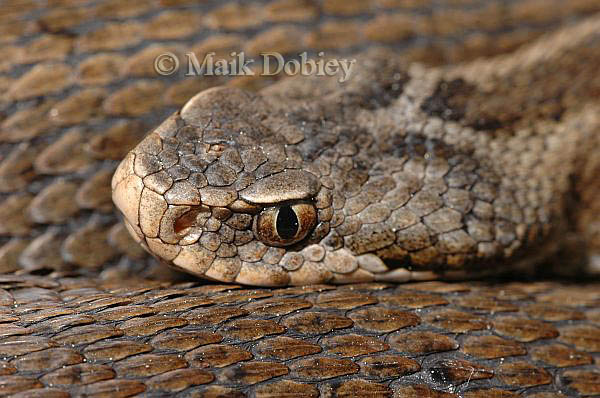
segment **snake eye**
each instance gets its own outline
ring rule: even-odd
[[[304,239],[317,222],[317,212],[312,204],[304,203],[297,203],[295,204],[287,204],[275,207],[270,207],[263,210],[256,219],[254,226],[255,235],[265,244],[273,246],[287,246]]]

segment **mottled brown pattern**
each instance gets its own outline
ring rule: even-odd
[[[181,55],[192,48],[200,56],[212,50],[225,57],[232,51],[278,50],[289,55],[305,50],[347,55],[380,45],[402,55],[404,65],[416,60],[430,65],[443,65],[511,52],[550,30],[577,23],[600,10],[597,1],[399,0],[283,0],[231,2],[176,0],[123,1],[113,0],[16,1],[0,5],[0,90],[0,395],[18,397],[297,397],[408,397],[449,398],[518,397],[539,398],[599,396],[598,284],[476,282],[425,282],[398,286],[382,283],[342,286],[320,285],[274,289],[249,289],[234,285],[204,285],[167,271],[133,243],[111,205],[109,180],[118,162],[152,129],[199,91],[222,84],[258,91],[278,79],[249,77],[188,79],[182,76],[158,77],[151,68],[154,57],[165,50]],[[539,117],[567,120],[571,111],[597,93],[597,79],[557,93],[563,82],[556,78],[539,96],[559,94],[550,101],[529,100],[520,80],[514,81],[517,91],[501,84],[470,93],[468,98],[451,98],[440,112],[460,110],[463,125],[487,129],[484,134],[505,137]],[[375,247],[378,255],[392,257],[409,254],[413,264],[426,264],[432,257],[428,228],[441,234],[456,221],[456,212],[442,211],[424,214],[440,203],[426,194],[404,211],[393,214],[395,222],[407,228],[400,251],[376,248],[387,237],[373,228],[351,247]],[[403,74],[396,80],[390,74],[397,65],[385,63],[388,78],[338,99],[348,105],[363,103],[365,109],[382,111],[401,96],[417,94],[409,83],[416,75]],[[388,180],[365,186],[364,196],[350,183],[343,189],[347,196],[331,198],[334,207],[373,222],[387,216],[376,190],[389,188]],[[306,260],[310,268],[327,254],[312,246],[303,259],[268,249],[262,257],[294,271]],[[598,68],[586,69],[596,53],[592,47],[541,73],[542,77],[576,67],[593,74]],[[328,259],[336,272],[363,269],[376,273],[380,264],[368,257],[357,264],[339,256]],[[315,129],[322,114],[336,114],[337,108],[308,109],[293,116]],[[248,242],[247,219],[232,216],[225,224],[238,242]],[[442,199],[460,213],[472,206],[461,190],[452,188]],[[493,209],[486,202],[494,187],[480,185],[474,213],[485,218]],[[146,183],[159,191],[180,177],[182,170],[173,168]],[[599,211],[595,193],[580,188],[579,196],[590,217]],[[422,148],[432,144],[421,136],[397,146],[410,153],[423,154]],[[367,140],[359,139],[354,146],[340,147],[342,170]],[[518,168],[530,169],[540,148],[534,143],[523,152]],[[416,188],[407,183],[406,190],[396,191],[395,206],[407,205]],[[296,145],[304,133],[291,128],[279,132]],[[592,181],[599,165],[588,164],[580,187]],[[339,231],[352,236],[360,225],[350,217]],[[303,152],[314,157],[326,140],[303,145]],[[205,190],[202,197],[220,204],[231,197]],[[325,207],[318,214],[333,225],[343,220]],[[457,143],[481,136],[468,129],[453,138]],[[449,179],[455,185],[469,180],[468,169]],[[468,227],[484,239],[489,230],[476,222]],[[503,158],[516,143],[483,156]],[[292,84],[287,94],[299,99],[307,94]],[[212,173],[211,181],[231,179],[222,169]],[[588,119],[575,117],[565,128],[574,130]],[[365,174],[353,173],[349,182],[365,182]],[[268,165],[257,171],[266,175],[282,165]],[[479,73],[464,72],[478,88]],[[328,241],[335,248],[345,239],[341,235]],[[436,125],[414,128],[428,134]],[[282,123],[282,117],[267,121],[271,127]],[[214,212],[215,219],[226,218],[223,209]],[[319,169],[326,174],[328,162],[320,162]],[[566,266],[574,259],[569,257],[558,260]],[[229,156],[228,167],[236,167],[236,160]],[[507,64],[492,62],[496,71]],[[442,170],[431,165],[430,176]],[[493,91],[503,94],[488,102]],[[461,265],[461,256],[448,259]],[[508,122],[510,132],[498,127]],[[195,185],[207,184],[196,176]],[[447,82],[460,78],[450,73]]]
[[[597,52],[588,51],[598,42],[599,19],[593,18],[527,46],[512,56],[474,62],[447,69],[405,68],[392,52],[380,49],[359,53],[353,78],[343,85],[333,78],[288,79],[272,85],[256,95],[237,89],[221,87],[201,92],[168,118],[125,157],[112,177],[113,199],[134,239],[157,257],[179,269],[213,280],[267,286],[384,281],[401,282],[442,278],[464,278],[531,269],[532,265],[562,248],[565,231],[571,231],[591,249],[590,258],[594,263],[595,217],[574,209],[575,203],[590,204],[599,185],[591,175],[581,176],[578,167],[597,167],[588,148],[598,143],[595,68],[600,62]],[[488,104],[513,103],[514,76],[543,103],[577,86],[577,93],[564,94],[581,102],[563,117],[540,114],[522,120],[527,126],[500,121],[502,132],[489,133],[486,126],[471,126],[465,111],[480,115]],[[515,312],[519,308],[496,298],[464,297],[457,304],[472,311]],[[412,293],[396,301],[409,308],[441,304],[434,295]],[[474,91],[504,85],[471,103],[460,100],[462,110],[455,112],[455,93],[470,101]],[[317,307],[339,306],[337,293],[323,293]],[[280,237],[280,220],[295,220],[293,234]],[[538,72],[553,67],[552,91]],[[456,113],[445,118],[440,109]],[[371,300],[357,295],[357,303]],[[493,114],[506,115],[497,108]]]
[[[598,349],[586,355],[557,340],[562,336],[549,335],[546,344],[530,340],[519,342],[510,337],[496,337],[493,329],[485,329],[472,336],[453,333],[423,322],[445,311],[459,312],[456,303],[461,297],[492,296],[515,305],[534,305],[570,291],[576,292],[588,286],[534,283],[530,291],[516,283],[497,285],[473,283],[467,288],[448,283],[437,285],[438,294],[445,302],[423,308],[408,309],[387,299],[409,292],[401,285],[351,285],[353,294],[369,294],[374,300],[390,303],[388,308],[365,303],[348,312],[340,307],[314,308],[310,311],[322,319],[338,318],[338,329],[313,329],[301,339],[291,326],[299,314],[294,312],[265,316],[241,311],[228,320],[217,321],[203,326],[177,323],[168,320],[192,318],[198,309],[160,305],[179,296],[203,303],[204,309],[230,311],[251,305],[261,308],[297,301],[315,302],[322,293],[308,289],[306,293],[286,289],[274,290],[269,298],[253,290],[232,286],[215,297],[214,290],[196,283],[163,284],[149,291],[145,280],[139,280],[125,292],[113,283],[96,279],[42,279],[34,277],[14,277],[11,282],[22,287],[3,291],[7,312],[19,320],[3,326],[0,346],[7,361],[2,378],[3,391],[18,391],[48,385],[64,394],[76,395],[88,391],[129,394],[137,388],[160,397],[183,390],[192,395],[207,391],[203,384],[212,383],[238,390],[242,395],[270,391],[303,391],[311,396],[312,383],[319,381],[318,389],[350,391],[350,396],[375,392],[440,396],[483,396],[491,385],[508,396],[521,390],[539,393],[560,390],[567,396],[588,395],[597,388],[592,361]],[[390,331],[373,331],[364,336],[363,328],[348,317],[354,312],[367,309],[383,319],[390,309],[414,317],[417,321]],[[121,308],[165,308],[164,317],[149,317],[143,312],[128,311],[132,318],[128,320],[108,320],[101,315],[107,308],[115,310]],[[235,322],[253,324],[245,329],[245,335],[263,335],[267,324],[277,328],[282,335],[237,343],[239,336],[228,336]],[[569,328],[569,336],[579,336],[576,332],[590,327],[586,319],[546,321],[546,329],[562,330],[563,325]],[[584,303],[567,303],[568,308],[593,315],[600,299],[596,290]],[[71,327],[74,317],[61,315],[58,309],[68,312],[73,307],[87,318],[86,325]],[[485,316],[491,324],[500,324],[507,316],[500,313]],[[131,325],[138,325],[137,336],[148,336],[134,341],[129,336]],[[65,344],[64,327],[77,337]],[[445,350],[445,356],[437,359],[430,352]],[[40,305],[52,299],[52,312]],[[535,321],[524,322],[525,329]],[[426,284],[411,287],[426,289]],[[513,292],[507,299],[504,292]]]

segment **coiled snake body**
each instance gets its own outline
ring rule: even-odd
[[[34,4],[11,10],[2,38],[13,57],[2,65],[4,87],[0,174],[3,195],[0,256],[2,292],[0,394],[20,396],[261,397],[373,396],[406,397],[575,397],[600,395],[598,283],[548,280],[548,275],[587,275],[597,267],[600,158],[593,153],[599,143],[600,21],[594,1],[555,2],[554,8],[536,1],[447,3],[274,1],[161,7],[151,3],[90,2],[49,10]],[[331,48],[327,57],[357,59],[349,81],[323,76],[285,78],[273,83],[265,78],[158,76],[152,68],[155,57],[168,51],[180,57],[187,49],[228,55],[246,37],[245,52],[274,51],[290,54]],[[219,282],[210,285],[167,271],[164,263]],[[126,230],[164,264],[149,259],[129,238]],[[110,178],[113,199],[126,224],[117,224],[110,202]],[[503,273],[512,275],[508,282],[484,279]],[[464,27],[474,21],[484,21],[480,29]],[[246,288],[228,283],[272,287]],[[145,128],[159,125],[144,138]]]

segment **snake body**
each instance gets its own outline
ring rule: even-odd
[[[524,1],[411,2],[395,1],[354,2],[285,0],[241,3],[132,2],[92,1],[51,8],[33,1],[5,8],[0,35],[8,57],[0,63],[3,119],[0,132],[1,232],[0,395],[27,397],[245,397],[579,397],[600,395],[598,282],[531,280],[531,275],[582,274],[597,267],[600,160],[593,150],[599,143],[600,21],[595,1],[552,2]],[[158,76],[152,67],[157,55],[168,51],[180,56],[189,48],[199,53],[279,51],[285,54],[326,49],[328,58],[356,58],[356,66],[349,80],[340,84],[338,77],[250,78]],[[223,284],[207,284],[167,270],[165,263]],[[131,239],[125,229],[161,261],[150,259]],[[113,198],[126,223],[120,225],[110,201],[112,177]],[[512,281],[483,279],[503,272],[512,274]],[[244,288],[232,282],[275,288]],[[416,281],[459,278],[461,282]]]
[[[163,260],[196,274],[221,281],[270,286],[296,284],[418,280],[457,275],[472,277],[516,265],[519,252],[535,252],[534,245],[545,241],[558,230],[564,231],[572,177],[598,142],[596,108],[591,106],[565,113],[571,97],[583,104],[594,101],[598,86],[594,68],[600,54],[591,52],[589,66],[581,63],[581,53],[597,44],[599,24],[593,20],[549,40],[553,47],[544,42],[511,57],[501,71],[486,72],[497,60],[461,67],[446,74],[403,70],[391,53],[374,51],[356,56],[361,60],[353,77],[339,89],[317,76],[308,83],[303,79],[272,86],[260,97],[229,88],[207,90],[194,97],[177,113],[145,138],[122,162],[113,179],[113,196],[135,238]],[[556,65],[546,72],[573,77],[551,85],[540,72],[546,64]],[[597,181],[577,181],[586,190],[597,190]],[[537,93],[523,99],[522,89]]]

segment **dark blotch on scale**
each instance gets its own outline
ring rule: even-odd
[[[431,116],[437,116],[445,120],[457,121],[464,118],[468,99],[474,89],[473,85],[469,84],[462,79],[455,79],[451,81],[444,81],[440,82],[433,95],[425,100],[421,105],[421,109]]]

